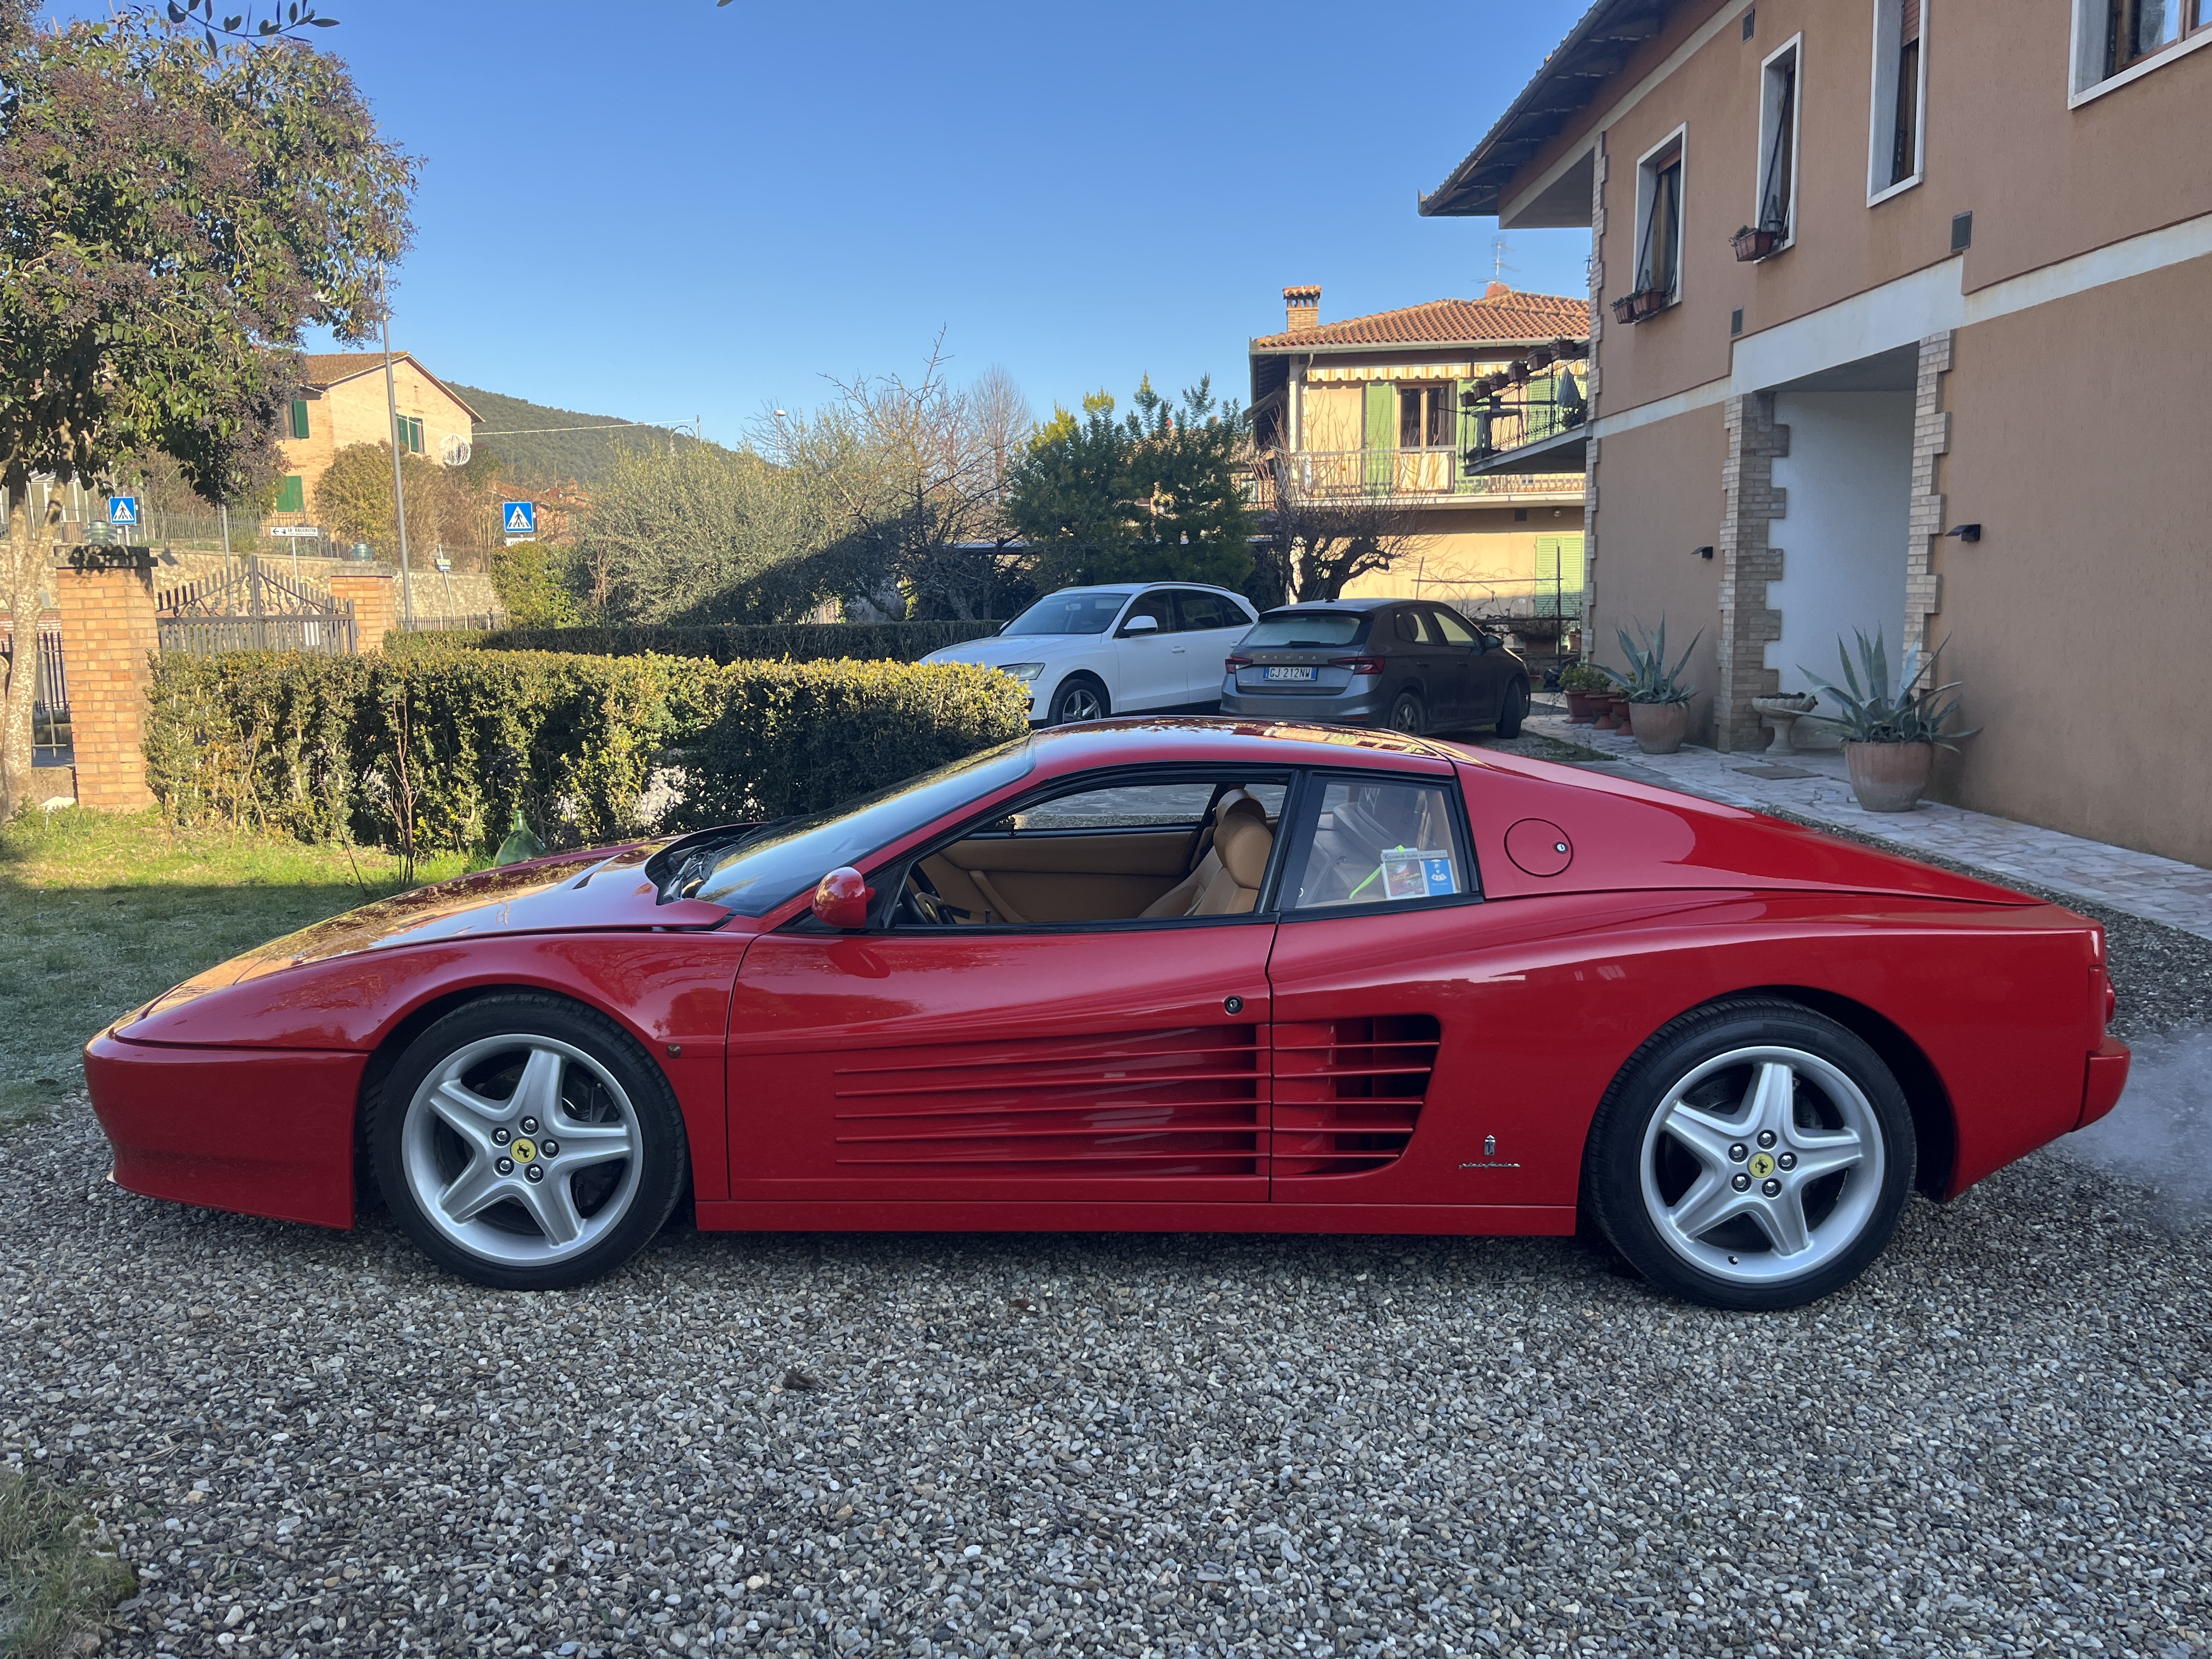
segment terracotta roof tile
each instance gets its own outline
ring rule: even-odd
[[[385,358],[381,350],[343,353],[303,354],[301,360],[301,378],[307,386],[320,389],[370,371],[380,371]],[[394,362],[406,359],[477,421],[482,417],[409,352],[397,350],[392,354]]]
[[[1253,349],[1335,345],[1452,344],[1485,341],[1547,340],[1561,337],[1584,338],[1590,330],[1588,301],[1561,296],[1516,292],[1481,299],[1451,298],[1255,338],[1249,342]]]

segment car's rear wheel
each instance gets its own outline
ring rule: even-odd
[[[1056,690],[1048,714],[1048,724],[1056,726],[1105,719],[1111,709],[1109,696],[1103,684],[1087,675],[1072,676]]]
[[[1911,1112],[1895,1078],[1868,1043],[1838,1023],[1793,1002],[1746,999],[1715,1005],[1674,1020],[1643,1047],[1609,1090],[1593,1124],[1585,1160],[1584,1196],[1603,1234],[1647,1279],[1689,1300],[1735,1310],[1774,1310],[1807,1304],[1853,1280],[1887,1243],[1911,1184],[1917,1148]]]
[[[689,1161],[683,1121],[665,1079],[622,1029],[600,1013],[561,998],[524,994],[484,998],[434,1022],[410,1045],[370,1102],[369,1150],[381,1192],[402,1225],[425,1253],[458,1274],[499,1289],[551,1290],[582,1283],[625,1262],[663,1226],[684,1188]]]
[[[1495,726],[1496,735],[1502,738],[1514,738],[1520,735],[1524,720],[1530,706],[1531,694],[1527,680],[1516,678],[1506,690]]]
[[[1420,735],[1425,728],[1425,715],[1423,702],[1416,693],[1409,690],[1401,693],[1392,705],[1386,723],[1389,729],[1411,735]]]

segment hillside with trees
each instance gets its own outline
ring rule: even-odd
[[[659,428],[626,426],[627,416],[589,413],[539,404],[488,390],[448,381],[452,390],[471,405],[482,419],[477,445],[492,452],[511,477],[520,483],[552,485],[573,481],[589,493],[605,479],[617,456],[624,451],[656,444],[682,449],[697,445],[690,435]]]

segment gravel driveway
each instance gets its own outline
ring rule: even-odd
[[[83,1485],[143,1576],[116,1638],[127,1652],[223,1653],[1117,1653],[2142,1654],[2210,1653],[2212,1235],[2190,1201],[2206,1160],[2038,1156],[1942,1209],[1916,1200],[1891,1252],[1856,1287],[1796,1315],[1730,1316],[1666,1303],[1571,1242],[1070,1237],[669,1237],[616,1279],[559,1296],[504,1297],[438,1277],[380,1217],[348,1237],[134,1200],[104,1183],[105,1148],[82,1103],[0,1146],[0,1455]],[[2201,1036],[2156,1042],[2149,1089],[2115,1116],[2165,1133],[2204,1105]]]

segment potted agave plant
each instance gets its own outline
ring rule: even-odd
[[[1576,662],[1565,668],[1560,674],[1560,688],[1567,701],[1570,723],[1588,725],[1595,722],[1597,712],[1594,705],[1595,696],[1609,690],[1611,681],[1603,671],[1590,664]]]
[[[1697,688],[1680,678],[1681,672],[1702,633],[1701,629],[1670,669],[1666,663],[1666,625],[1663,617],[1655,636],[1638,623],[1640,641],[1632,641],[1626,628],[1618,630],[1618,638],[1629,665],[1627,672],[1600,666],[1626,696],[1632,732],[1643,752],[1663,756],[1678,751],[1687,732],[1690,702]]]
[[[1838,640],[1845,685],[1839,687],[1800,667],[1808,681],[1838,704],[1839,714],[1808,716],[1835,728],[1843,738],[1848,774],[1861,806],[1870,812],[1901,812],[1913,810],[1931,775],[1935,747],[1957,748],[1954,740],[1972,735],[1978,728],[1946,732],[1942,729],[1958,708],[1958,699],[1942,700],[1960,681],[1915,690],[1923,676],[1932,680],[1940,649],[1923,662],[1917,648],[1907,648],[1901,664],[1897,692],[1891,693],[1885,641],[1880,630],[1873,641],[1855,629],[1859,662],[1855,671],[1850,651]]]

